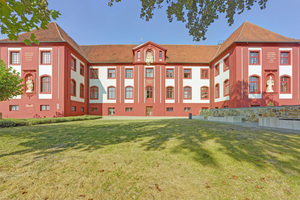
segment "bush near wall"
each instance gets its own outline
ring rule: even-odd
[[[84,116],[67,117],[51,118],[41,118],[37,119],[33,118],[29,119],[4,119],[0,120],[0,128],[6,127],[25,126],[41,124],[46,124],[55,123],[68,122],[75,121],[90,120],[99,119],[103,117],[99,116],[84,115]]]
[[[241,116],[244,122],[245,121],[254,122],[258,122],[260,116],[261,117],[267,117],[288,118],[292,118],[290,119],[300,118],[300,105],[296,105],[298,106],[278,106],[262,107],[240,108],[235,108],[217,109],[213,109],[201,110],[200,109],[199,114],[204,116],[206,120],[208,116]]]
[[[0,119],[2,119],[2,113],[0,113]]]

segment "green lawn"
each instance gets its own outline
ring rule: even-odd
[[[204,122],[197,120],[177,120],[116,121],[96,120],[34,126],[7,128],[0,129],[0,199],[51,199],[55,200],[64,199],[147,199],[151,200],[180,199],[244,199],[254,200],[261,199],[297,199],[300,195],[300,134],[292,133],[281,133],[277,131],[251,129],[232,125]]]

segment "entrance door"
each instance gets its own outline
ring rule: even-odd
[[[147,107],[146,108],[146,115],[148,116],[152,116],[152,111],[153,107],[149,107],[151,106]]]

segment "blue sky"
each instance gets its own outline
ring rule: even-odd
[[[260,10],[257,4],[251,10],[235,16],[235,23],[229,28],[224,14],[210,26],[206,36],[206,41],[195,42],[189,34],[185,27],[185,23],[174,21],[170,24],[167,18],[166,12],[164,8],[156,11],[152,20],[146,21],[140,18],[141,1],[137,0],[124,0],[120,3],[116,3],[111,7],[108,6],[108,0],[64,0],[60,1],[54,0],[48,0],[50,9],[60,10],[61,15],[56,22],[80,45],[99,44],[137,44],[141,43],[141,36],[143,39],[143,43],[150,40],[159,44],[198,44],[215,45],[229,37],[245,20],[285,36],[300,39],[300,0],[269,0],[266,10]],[[5,39],[5,36],[0,37]]]

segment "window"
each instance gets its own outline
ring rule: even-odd
[[[45,52],[43,52],[41,53],[42,61],[41,63],[44,64],[50,64],[51,62],[51,55],[49,51]]]
[[[125,98],[128,99],[132,99],[133,97],[133,87],[129,86],[130,87],[126,87],[125,90]]]
[[[224,109],[227,109],[228,107],[229,106],[224,106]]]
[[[115,108],[113,106],[112,108],[108,108],[108,115],[115,115]]]
[[[173,76],[173,71],[175,70],[171,69],[166,69],[166,78],[173,78],[174,74]]]
[[[154,77],[153,74],[153,68],[147,68],[146,71],[146,77]]]
[[[204,110],[208,109],[208,107],[203,107],[200,109]]]
[[[290,93],[291,89],[290,91],[290,78],[287,76],[282,76],[280,79],[280,89],[281,93]]]
[[[98,108],[96,107],[91,107],[91,111],[93,112],[97,112],[98,110]]]
[[[137,54],[137,58],[140,58],[140,51],[138,51]]]
[[[51,91],[51,80],[49,76],[45,76],[41,78],[41,93],[50,93]]]
[[[215,67],[215,76],[219,75],[220,73],[220,68],[218,63]]]
[[[201,69],[201,79],[208,79],[209,78],[208,75],[208,69]]]
[[[216,84],[215,89],[215,98],[219,98],[220,96],[220,91],[219,84]]]
[[[41,111],[49,111],[50,110],[50,106],[48,105],[41,105],[40,108]]]
[[[133,108],[131,107],[126,107],[125,110],[125,112],[132,112],[133,110]]]
[[[224,60],[223,66],[224,70],[225,71],[229,69],[229,58],[227,58],[225,59]]]
[[[126,73],[125,77],[128,78],[133,78],[133,69],[126,69]]]
[[[191,78],[191,69],[184,69],[184,78]]]
[[[172,87],[167,87],[166,90],[166,98],[169,99],[173,99],[174,97],[173,92],[174,94],[173,90],[174,92],[174,88]]]
[[[173,107],[167,107],[166,110],[168,112],[173,112]]]
[[[280,64],[283,65],[287,65],[291,63],[290,60],[290,52],[281,52],[280,55]]]
[[[250,55],[250,64],[259,64],[259,52],[252,52],[251,50]]]
[[[190,112],[191,111],[191,107],[184,107],[184,112]]]
[[[159,51],[159,58],[162,58],[162,51]]]
[[[91,71],[90,78],[93,79],[98,79],[98,69],[91,69]]]
[[[81,112],[84,112],[84,107],[81,107]]]
[[[257,76],[251,76],[250,79],[250,86],[249,90],[250,88],[250,93],[259,93],[259,87],[260,89],[259,84],[259,77]]]
[[[11,58],[10,63],[13,64],[20,64],[20,53],[18,52],[11,52]]]
[[[84,65],[80,64],[80,73],[83,77],[84,75]]]
[[[147,86],[149,87],[146,87],[146,98],[152,98],[153,94],[153,90],[151,86]]]
[[[108,69],[108,78],[115,78],[115,69]]]
[[[80,84],[80,98],[84,98],[84,85],[82,84]]]
[[[108,99],[115,99],[115,87],[108,87]]]
[[[10,111],[18,111],[19,109],[19,105],[10,105],[9,108]]]
[[[93,99],[98,99],[98,87],[96,86],[92,86],[90,90],[91,91],[90,94],[91,92],[90,98]]]
[[[76,106],[73,106],[71,107],[72,111],[76,111]]]
[[[224,83],[224,96],[228,96],[229,94],[229,80],[225,80]]]
[[[76,71],[76,60],[73,58],[71,58],[71,69],[75,71]]]
[[[208,99],[209,98],[208,95],[208,87],[204,86],[202,87],[201,88],[201,99]]]
[[[184,87],[184,99],[190,99],[191,97],[191,87]]]
[[[71,80],[71,94],[72,96],[76,96],[76,82],[73,80]]]
[[[251,107],[260,107],[260,105],[251,105]]]

